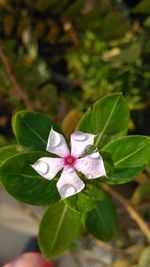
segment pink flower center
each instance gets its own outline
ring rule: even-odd
[[[76,159],[76,158],[71,155],[69,155],[65,157],[64,160],[64,165],[70,166],[73,167],[75,163]]]

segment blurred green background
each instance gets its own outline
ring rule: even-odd
[[[150,0],[43,0],[0,0],[0,146],[8,145],[16,142],[11,127],[11,117],[19,110],[28,109],[44,113],[61,125],[65,134],[69,136],[76,126],[84,111],[100,97],[117,92],[121,92],[126,96],[131,113],[129,128],[130,134],[139,134],[150,135],[150,70],[149,66],[150,58]],[[137,207],[146,222],[150,221],[149,201],[150,197],[150,166],[131,183],[116,188]],[[120,212],[122,221],[121,232],[126,233],[134,222],[125,220],[124,210]],[[141,237],[127,234],[126,244],[141,242]]]
[[[146,0],[140,1],[136,0],[132,1],[126,0],[76,0],[72,1],[68,0],[18,0],[0,0],[0,120],[0,145],[4,145],[14,141],[11,129],[11,117],[17,110],[24,109],[31,109],[45,113],[51,117],[57,122],[62,124],[64,132],[68,135],[74,128],[82,114],[92,103],[100,97],[113,92],[122,92],[127,97],[131,114],[131,118],[129,129],[131,133],[145,134],[149,135],[150,131],[149,121],[150,111],[150,91],[149,87],[150,79],[149,60],[150,62],[150,1]]]

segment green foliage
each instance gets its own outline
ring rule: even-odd
[[[96,4],[92,1],[84,1],[78,0],[73,2],[66,0],[58,1],[24,0],[20,2],[7,0],[0,3],[1,15],[0,22],[2,51],[4,55],[0,55],[0,90],[2,111],[0,115],[0,130],[3,144],[13,142],[10,129],[10,117],[17,111],[13,119],[13,130],[19,144],[6,147],[0,149],[0,175],[3,186],[13,197],[28,204],[49,206],[41,221],[39,236],[39,244],[44,255],[48,258],[54,258],[64,251],[78,234],[79,227],[85,225],[86,231],[101,240],[109,240],[116,233],[116,217],[114,207],[110,199],[100,186],[103,181],[112,184],[118,184],[130,181],[145,168],[150,159],[150,139],[145,136],[133,136],[123,137],[127,134],[128,124],[133,126],[130,130],[146,132],[143,125],[149,129],[145,120],[147,116],[137,112],[143,109],[145,113],[149,106],[149,93],[150,73],[148,64],[150,48],[149,43],[149,0],[144,0],[131,9],[127,9],[118,1],[101,0]],[[55,122],[63,122],[69,121],[70,126],[62,125],[68,135],[72,132],[76,123],[79,130],[96,134],[95,145],[100,150],[108,176],[90,181],[84,180],[85,186],[84,190],[78,194],[61,202],[56,186],[57,176],[51,181],[46,180],[36,173],[30,165],[43,156],[51,156],[45,151],[49,132],[52,126],[56,131],[62,132]],[[143,185],[136,189],[141,198],[145,197],[149,191],[149,184]],[[36,112],[18,111],[27,108],[22,96],[26,98]],[[68,118],[64,119],[68,111],[75,109],[79,108],[79,119],[76,112]],[[81,115],[80,110],[86,110],[92,103],[96,103],[83,116],[78,124]],[[129,116],[128,105],[130,110],[134,111],[130,117],[135,121],[129,124]],[[123,95],[127,96],[128,106],[125,99]],[[48,117],[44,116],[40,112],[46,113]],[[21,91],[18,94],[18,84]],[[82,219],[82,225],[80,221],[80,215]],[[5,58],[5,62],[1,59]]]
[[[85,226],[90,233],[98,239],[103,240],[108,240],[112,238],[116,232],[116,216],[114,207],[111,200],[107,194],[99,187],[90,185],[87,190],[88,191],[86,191],[90,198],[93,203],[93,208],[85,214],[84,222]]]
[[[41,114],[36,112],[22,111],[16,114],[13,118],[12,123],[13,130],[19,143],[25,147],[29,147],[36,150],[46,150],[46,148],[48,137],[51,127],[53,127],[56,131],[60,132],[60,130],[58,126],[49,118]],[[41,125],[43,126],[41,128],[40,124]]]
[[[5,189],[15,198],[26,203],[34,205],[49,206],[44,215],[41,222],[39,234],[39,242],[41,250],[46,258],[54,258],[63,252],[70,245],[73,240],[79,233],[79,228],[83,227],[92,235],[101,240],[109,240],[115,235],[117,227],[115,210],[110,198],[100,186],[100,183],[105,182],[113,184],[124,183],[129,181],[145,168],[150,159],[150,138],[145,136],[129,136],[125,137],[128,128],[129,114],[127,103],[125,98],[120,94],[112,94],[102,98],[95,103],[92,108],[87,111],[79,123],[79,130],[96,134],[95,143],[92,149],[99,148],[106,167],[107,177],[101,177],[92,181],[86,179],[79,173],[80,178],[84,180],[85,184],[84,190],[78,194],[61,201],[56,185],[57,175],[51,182],[41,176],[31,167],[39,158],[46,156],[52,156],[46,150],[47,141],[50,130],[52,126],[57,131],[61,132],[60,128],[51,120],[40,113],[35,112],[23,111],[18,112],[13,118],[13,129],[19,143],[27,149],[28,146],[30,151],[24,153],[18,150],[19,146],[8,147],[1,149],[0,154],[1,163],[0,168],[1,181]],[[32,149],[40,151],[31,151]]]
[[[66,250],[73,240],[78,234],[79,233],[80,221],[80,217],[79,213],[76,212],[69,208],[61,202],[49,207],[46,211],[43,217],[40,225],[39,236],[39,244],[41,248],[42,252],[45,257],[50,259],[55,257],[59,255]]]
[[[30,152],[26,153],[23,153],[10,158],[1,165],[0,171],[1,181],[6,190],[14,197],[19,200],[29,204],[36,205],[45,206],[57,202],[60,198],[58,192],[56,188],[56,183],[54,180],[50,182],[39,175],[35,172],[31,166],[39,158],[47,155],[47,153],[41,152]]]
[[[139,173],[143,170],[148,163],[150,159],[150,138],[145,136],[126,136],[128,137],[123,137],[116,140],[110,143],[103,148],[103,151],[109,152],[111,155],[112,159],[114,163],[114,169],[111,174],[110,172],[108,175],[110,182],[115,184],[118,183],[125,183],[131,180],[132,179]]]
[[[23,148],[21,146],[17,145],[11,145],[7,146],[0,148],[0,164],[4,161],[8,159],[8,158],[21,153],[23,152]]]
[[[93,133],[97,135],[95,145],[99,147],[102,147],[113,139],[115,139],[118,137],[126,134],[128,129],[129,113],[127,104],[124,98],[121,94],[112,94],[97,101],[94,105],[92,109],[87,111],[79,123],[79,130]]]
[[[133,12],[139,13],[143,13],[146,14],[144,13],[148,14],[146,13],[150,14],[150,4],[149,0],[144,0],[140,2],[133,10]]]

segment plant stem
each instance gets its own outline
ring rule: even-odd
[[[146,237],[149,243],[150,241],[150,230],[147,224],[148,223],[145,223],[143,219],[133,206],[130,204],[128,200],[127,200],[121,195],[117,192],[115,191],[109,186],[105,184],[103,184],[103,189],[110,194],[110,195],[121,203],[127,211],[132,219],[136,222],[139,227]]]
[[[24,104],[26,108],[32,110],[32,105],[26,95],[23,88],[22,88],[18,82],[14,73],[12,69],[11,63],[10,63],[8,58],[6,56],[3,50],[3,48],[1,44],[0,45],[0,59],[2,62],[5,68],[7,74],[13,86],[15,91],[18,95],[21,101],[23,101]]]

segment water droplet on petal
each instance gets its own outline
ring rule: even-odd
[[[75,194],[77,191],[75,187],[73,185],[69,184],[67,184],[63,185],[60,189],[60,193],[62,197],[62,198],[66,198],[70,196]]]
[[[96,160],[95,162],[94,160],[93,165],[96,166],[97,164]]]
[[[93,170],[91,169],[93,168],[88,168],[89,171]]]
[[[60,144],[61,140],[61,138],[60,134],[56,133],[58,132],[51,131],[50,138],[50,145],[53,147],[55,147]]]
[[[90,174],[88,174],[87,177],[89,179],[93,179],[93,176]]]
[[[91,147],[91,145],[87,145],[85,148],[85,152],[87,152]]]
[[[46,174],[49,168],[48,164],[45,162],[41,160],[38,160],[33,166],[37,172],[41,174],[42,175]]]
[[[82,132],[78,131],[76,133],[75,131],[72,135],[72,138],[77,141],[84,141],[86,138],[86,134]]]
[[[88,163],[88,161],[86,160],[84,160],[82,161],[83,165],[87,165]]]
[[[67,171],[69,173],[71,173],[75,170],[72,168],[68,168]]]
[[[76,182],[79,180],[76,178],[73,180]]]
[[[98,158],[100,155],[98,151],[94,151],[94,152],[88,155],[88,157],[93,158],[91,159]]]

